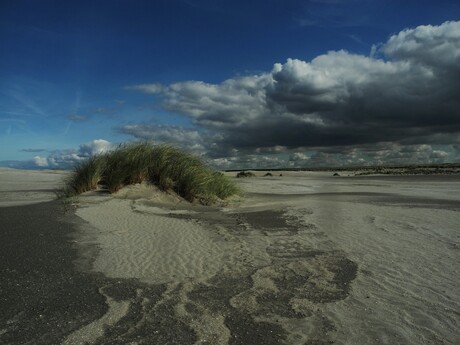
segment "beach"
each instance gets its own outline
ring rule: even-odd
[[[307,344],[456,344],[459,338],[460,310],[460,175],[374,176],[333,176],[332,172],[282,171],[266,177],[264,172],[255,172],[256,177],[235,179],[245,192],[245,196],[225,204],[210,206],[191,204],[172,194],[167,194],[146,183],[127,187],[116,193],[88,192],[66,203],[54,200],[53,191],[66,175],[62,172],[21,172],[3,169],[0,173],[1,256],[2,277],[0,343],[17,344]]]

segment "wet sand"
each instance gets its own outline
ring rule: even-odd
[[[173,196],[165,196],[151,186],[137,184],[115,195],[89,193],[81,197],[75,212],[68,212],[58,220],[65,232],[59,240],[73,247],[64,257],[73,257],[73,267],[64,268],[72,276],[85,277],[81,284],[92,286],[93,297],[79,296],[82,305],[95,304],[94,313],[86,317],[67,315],[72,327],[62,328],[41,323],[42,333],[65,344],[112,344],[117,343],[152,344],[455,344],[460,335],[457,327],[460,322],[460,273],[457,266],[460,260],[460,178],[453,176],[443,179],[438,176],[372,177],[334,177],[329,173],[285,172],[282,177],[260,177],[236,180],[246,191],[246,199],[223,207],[205,207],[189,204]],[[25,311],[23,319],[32,318],[34,307],[23,304],[7,310],[3,317],[7,326],[0,330],[0,341],[7,339],[16,344],[28,343],[19,339],[13,328],[21,310]],[[3,240],[17,246],[31,229],[23,228],[23,237],[11,241],[15,218],[5,222],[9,231],[2,232]],[[26,207],[44,207],[47,203],[30,206],[0,208],[6,214],[29,212]],[[4,266],[11,271],[22,264],[19,258],[16,263],[7,262]],[[15,276],[9,275],[8,282],[30,275],[25,271]],[[26,288],[23,281],[17,291]],[[15,292],[13,282],[8,292]],[[41,279],[45,287],[50,280]],[[52,218],[48,208],[47,220]]]
[[[63,219],[62,205],[56,201],[23,206],[0,207],[0,218],[2,222],[0,234],[0,344],[59,344],[67,334],[75,331],[83,325],[103,317],[107,310],[104,296],[99,293],[99,286],[104,285],[104,276],[95,274],[88,274],[76,270],[74,260],[78,257],[71,235],[74,230],[68,222],[72,220],[78,221],[75,216],[68,215]]]

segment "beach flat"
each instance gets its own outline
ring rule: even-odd
[[[207,207],[189,203],[173,195],[167,195],[147,183],[130,186],[112,195],[102,192],[88,192],[78,198],[78,205],[65,205],[55,201],[0,208],[2,223],[1,239],[2,291],[2,325],[0,341],[9,344],[101,344],[118,343],[173,344],[391,344],[455,344],[458,334],[460,296],[457,288],[460,282],[457,265],[460,260],[460,216],[460,180],[458,176],[350,177],[333,177],[331,173],[287,172],[270,177],[255,171],[256,177],[237,180],[246,192],[245,199],[226,205]]]

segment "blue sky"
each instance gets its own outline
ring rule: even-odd
[[[460,3],[455,0],[404,0],[263,0],[234,0],[94,1],[0,0],[0,165],[30,168],[60,168],[124,141],[145,140],[175,143],[203,156],[216,166],[225,168],[450,162],[460,160],[460,107],[455,95],[459,95],[460,37]]]

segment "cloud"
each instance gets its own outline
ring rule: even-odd
[[[25,161],[1,161],[0,166],[23,169],[71,169],[75,164],[84,160],[91,156],[104,153],[114,149],[115,145],[103,139],[97,139],[80,145],[77,149],[73,149],[49,151],[48,156],[34,156],[31,160]],[[32,152],[47,151],[45,150],[26,149],[21,151]]]
[[[208,163],[218,169],[248,169],[256,167],[260,169],[266,168],[267,169],[275,168],[288,167],[290,163],[285,159],[275,155],[243,155],[241,156],[237,156],[221,158],[217,158],[208,160]]]
[[[34,158],[33,156],[33,161],[37,167],[47,167],[49,166],[48,161],[46,157],[35,156]]]
[[[397,34],[392,36],[382,48],[382,52],[386,55],[397,60],[407,61],[414,64],[422,64],[432,69],[439,70],[453,71],[460,72],[460,67],[458,62],[460,58],[459,40],[460,34],[460,22],[447,22],[439,26],[426,25],[417,27],[416,29],[406,29]]]
[[[300,162],[304,163],[304,164],[310,160],[310,157],[305,154],[306,153],[300,152],[295,152],[290,155],[289,160],[291,162],[296,162],[294,163]]]
[[[78,155],[81,157],[87,157],[99,154],[105,153],[113,149],[114,145],[108,141],[101,139],[97,139],[90,142],[83,144],[80,145],[78,151]]]
[[[98,114],[111,116],[112,115],[116,114],[118,111],[118,109],[117,108],[109,107],[99,107],[94,110],[94,112]]]
[[[154,94],[157,93],[161,93],[164,89],[163,85],[162,85],[158,83],[154,83],[152,84],[143,84],[125,87],[126,90],[139,91],[141,92]]]
[[[125,125],[118,128],[119,133],[131,135],[138,139],[151,141],[157,144],[164,144],[162,143],[173,144],[182,147],[201,155],[207,153],[207,148],[212,148],[213,144],[213,139],[216,140],[217,138],[193,128],[187,128],[171,125],[149,124],[139,124],[135,125]]]
[[[460,22],[447,22],[438,26],[428,25],[402,31],[390,37],[387,42],[374,45],[371,56],[358,55],[342,50],[328,52],[309,61],[290,59],[283,63],[276,63],[271,71],[255,75],[231,78],[216,85],[200,81],[184,81],[168,85],[146,84],[128,87],[130,89],[161,96],[163,108],[192,119],[195,129],[144,124],[125,126],[119,130],[138,138],[185,143],[195,142],[211,157],[223,164],[237,163],[246,164],[243,156],[251,157],[256,154],[284,152],[293,159],[284,162],[311,164],[365,164],[369,162],[403,162],[408,159],[416,162],[452,159],[453,144],[460,145],[460,82]],[[302,157],[295,153],[307,150],[317,153]],[[448,145],[450,149],[433,149],[437,145]]]
[[[312,26],[316,27],[335,28],[344,28],[362,26],[369,23],[369,18],[363,10],[363,0],[311,0],[303,3],[304,12],[298,19],[298,24],[302,27],[308,27]]]
[[[357,43],[362,45],[365,44],[363,40],[357,35],[353,34],[346,34],[344,35]]]
[[[41,148],[39,149],[22,149],[19,151],[23,152],[36,153],[48,151],[45,149],[41,149]]]

